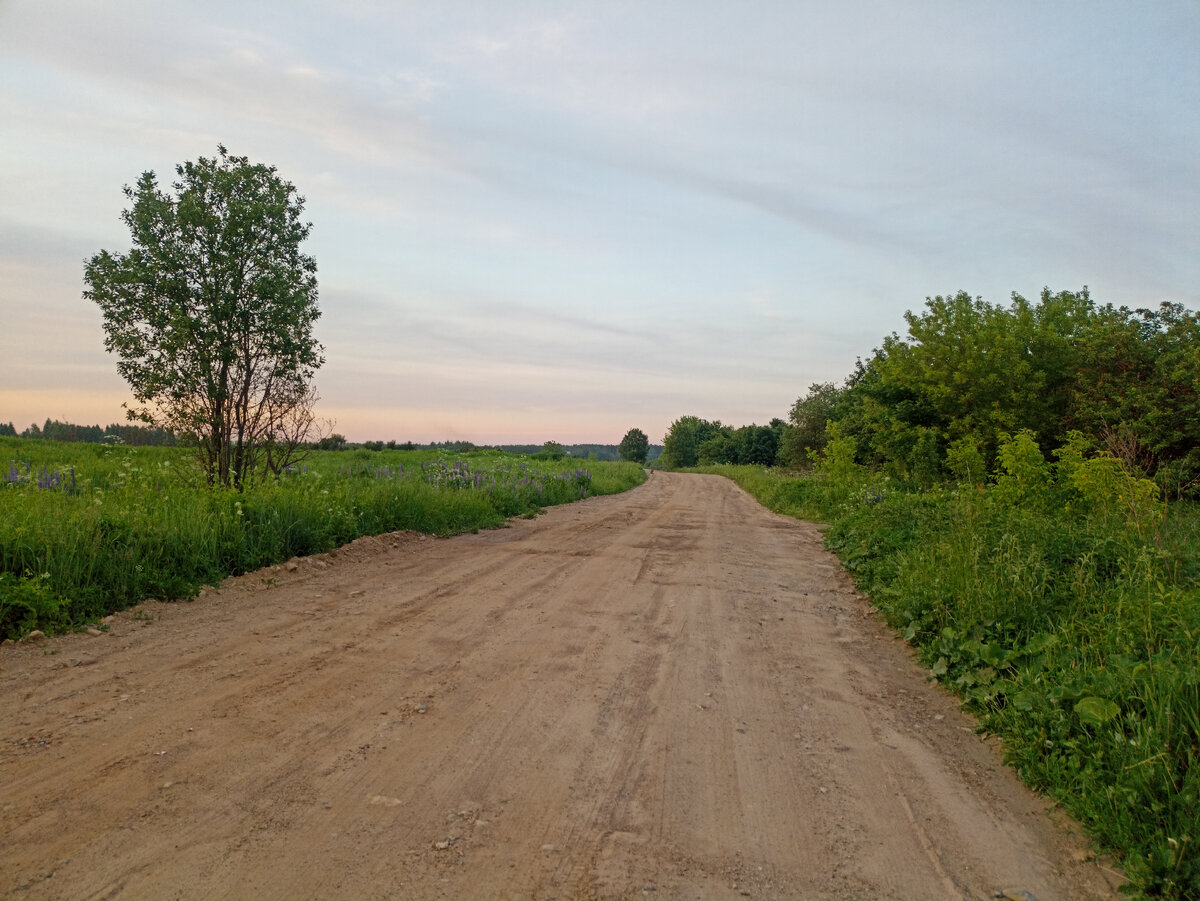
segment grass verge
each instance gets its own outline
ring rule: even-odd
[[[424,452],[320,452],[276,481],[243,493],[200,486],[186,451],[170,448],[133,448],[0,438],[0,638],[16,637],[36,628],[49,632],[70,629],[149,598],[174,599],[193,596],[201,586],[294,557],[330,550],[361,536],[407,529],[440,536],[502,526],[509,517],[534,514],[544,507],[631,488],[645,480],[643,468],[633,463],[535,460],[491,451],[450,457]]]
[[[1061,803],[1124,867],[1134,898],[1200,899],[1200,569],[1200,516],[1195,506],[1177,505],[1154,520],[1113,515],[1111,504],[1083,504],[1084,497],[1046,488],[1040,495],[1015,496],[1007,485],[907,493],[883,482],[835,485],[820,477],[792,478],[758,467],[714,467],[703,470],[729,476],[771,510],[830,523],[826,542],[885,616],[916,648],[930,675],[957,693],[984,728],[1003,737],[1008,760],[1027,783]]]

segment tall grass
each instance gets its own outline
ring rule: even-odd
[[[1017,498],[1003,485],[911,492],[883,483],[834,484],[823,477],[791,478],[755,467],[716,467],[772,509],[831,523],[826,541],[887,618],[916,648],[931,674],[957,693],[986,729],[1003,736],[1008,758],[1027,782],[1058,801],[1088,828],[1098,843],[1120,858],[1136,897],[1200,899],[1200,547],[1200,509],[1180,504],[1154,519],[1114,516],[1107,504],[1085,505],[1084,497],[1049,479],[1040,493]]]
[[[441,536],[501,526],[509,516],[531,515],[543,507],[633,487],[645,478],[636,464],[612,463],[544,462],[490,452],[448,458],[421,452],[330,452],[318,454],[274,482],[244,493],[202,487],[185,451],[167,448],[107,447],[0,438],[0,637],[14,637],[35,628],[60,631],[149,598],[173,599],[193,595],[200,586],[297,556],[329,550],[361,536],[408,529]]]

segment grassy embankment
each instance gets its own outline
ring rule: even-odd
[[[1031,481],[1002,477],[990,485],[911,492],[862,474],[838,484],[823,476],[790,477],[758,467],[715,467],[703,470],[729,476],[771,510],[829,524],[827,542],[889,621],[914,645],[932,676],[957,693],[985,729],[1003,736],[1008,760],[1028,783],[1058,801],[1122,862],[1134,896],[1200,899],[1200,516],[1195,505],[1178,504],[1167,510],[1137,489],[1144,484],[1077,460],[1075,470],[1046,466]]]
[[[448,455],[416,451],[354,451],[317,453],[277,481],[242,493],[203,487],[186,449],[138,448],[0,438],[0,638],[17,636],[35,628],[53,632],[69,629],[149,598],[173,599],[193,596],[202,585],[298,556],[330,550],[361,536],[406,529],[442,536],[501,526],[508,517],[532,515],[543,507],[625,490],[645,480],[638,464],[568,460],[542,461],[495,452]]]

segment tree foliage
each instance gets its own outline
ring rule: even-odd
[[[242,487],[287,465],[316,430],[312,377],[324,360],[312,329],[318,317],[316,262],[299,248],[312,226],[301,219],[305,199],[271,167],[229,154],[222,145],[218,157],[177,165],[173,194],[161,191],[154,172],[143,173],[135,188],[123,189],[133,206],[121,214],[134,244],[128,254],[101,251],[85,263],[86,297],[99,305],[103,314],[107,350],[118,356],[118,370],[130,385],[137,405],[129,410],[130,417],[195,440],[208,483]]]
[[[1196,314],[1170,303],[1154,311],[1095,304],[1086,288],[1078,292],[1043,293],[1036,304],[1014,294],[1009,306],[992,305],[965,293],[928,299],[922,313],[906,313],[907,335],[888,335],[870,359],[861,361],[843,389],[817,384],[793,406],[789,447],[820,448],[814,429],[819,421],[837,422],[839,436],[855,439],[857,463],[876,467],[901,480],[927,485],[949,476],[975,484],[998,465],[1001,447],[1010,436],[1027,432],[1044,458],[1066,443],[1072,430],[1081,432],[1133,470],[1154,476],[1176,495],[1200,486],[1200,439],[1195,424],[1200,418],[1200,323]]]
[[[664,448],[660,458],[665,466],[676,468],[684,468],[699,465],[735,464],[773,466],[779,461],[782,440],[788,426],[783,420],[776,418],[767,426],[750,425],[737,428],[691,416],[684,416],[672,423],[664,440]]]
[[[532,455],[535,459],[548,460],[560,460],[564,458],[568,455],[565,447],[558,442],[550,440],[543,443],[540,450],[536,453]]]
[[[723,427],[719,421],[711,422],[692,415],[681,417],[673,422],[664,438],[664,449],[661,456],[665,465],[672,468],[683,468],[695,466],[700,462],[700,448],[709,439],[721,434]]]
[[[785,426],[782,420],[777,419],[767,426],[750,425],[735,429],[728,426],[722,426],[699,446],[699,463],[705,464],[759,465],[774,466],[778,455],[781,435]]]
[[[618,446],[618,451],[620,459],[645,464],[649,451],[649,440],[645,433],[639,428],[631,428],[625,435]]]
[[[317,440],[314,446],[316,450],[335,451],[340,451],[348,449],[347,439],[342,435],[338,433],[334,433],[324,436]]]
[[[806,466],[813,455],[817,454],[825,447],[827,439],[826,424],[835,418],[838,404],[845,395],[846,389],[830,382],[812,384],[807,393],[796,401],[789,413],[789,427],[780,434],[780,453],[785,464],[795,467]]]

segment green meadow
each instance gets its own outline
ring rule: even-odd
[[[190,452],[182,448],[142,447],[0,438],[0,638],[15,638],[35,628],[48,632],[72,629],[149,598],[174,599],[191,597],[204,585],[298,556],[330,550],[362,536],[406,529],[439,536],[502,526],[508,518],[534,515],[544,507],[629,489],[646,478],[637,463],[565,460],[550,461],[486,450],[454,455],[427,451],[365,450],[315,452],[275,480],[244,492],[208,488]]]

